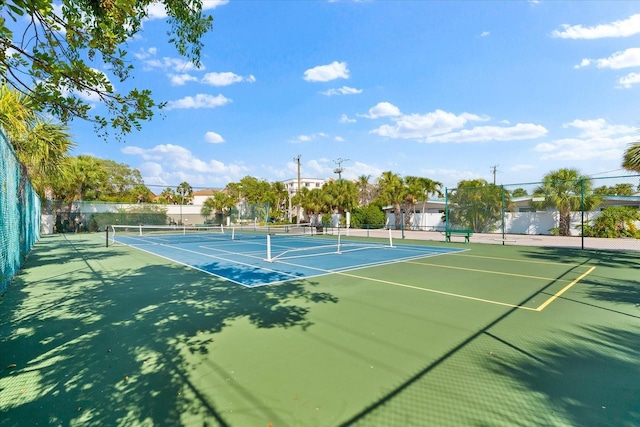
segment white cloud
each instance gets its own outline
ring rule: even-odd
[[[352,88],[347,86],[343,86],[343,87],[337,89],[333,88],[321,93],[324,95],[330,96],[337,95],[348,95],[359,94],[363,92],[363,90],[361,89]]]
[[[349,71],[346,62],[339,62],[335,61],[330,64],[319,66],[309,69],[304,72],[304,80],[312,82],[326,82],[340,78],[347,79],[349,78]]]
[[[391,138],[412,139],[423,139],[437,135],[442,135],[463,127],[469,122],[474,121],[485,121],[489,118],[467,113],[463,113],[459,115],[443,111],[439,110],[422,115],[417,114],[405,115],[393,119],[394,123],[392,125],[386,124],[369,132],[382,136]]]
[[[342,114],[339,120],[340,123],[354,123],[358,120],[354,119],[350,119],[346,114]]]
[[[602,24],[591,27],[584,27],[580,24],[571,26],[567,24],[561,25],[560,29],[554,30],[551,34],[552,37],[571,39],[596,39],[610,37],[626,37],[640,33],[640,14],[635,14],[624,20],[616,21],[606,24]]]
[[[384,117],[388,117],[397,116],[401,115],[400,109],[394,105],[388,102],[380,102],[372,108],[370,108],[367,115],[361,115],[359,116],[374,119]]]
[[[198,68],[192,62],[179,58],[164,57],[159,59],[151,56],[152,49],[140,52],[135,56],[143,61],[147,70],[152,69],[170,70],[179,73],[183,73],[185,72],[205,69],[202,67]],[[153,54],[155,55],[155,50],[153,50]]]
[[[536,169],[536,167],[532,165],[526,164],[518,164],[520,165],[516,165],[509,167],[509,171],[516,172],[520,172],[522,171]]]
[[[241,82],[250,82],[252,83],[256,81],[256,78],[252,75],[245,77],[236,74],[232,72],[224,72],[220,73],[212,72],[204,75],[202,79],[202,83],[214,86],[226,86]]]
[[[150,20],[159,19],[163,19],[167,17],[167,13],[162,2],[154,2],[147,6],[148,18]],[[203,11],[208,10],[214,9],[217,7],[227,4],[230,0],[206,0],[202,2],[202,7]]]
[[[204,137],[207,142],[216,144],[219,143],[225,142],[224,138],[219,134],[215,132],[209,131],[210,132],[206,132]]]
[[[340,137],[341,136],[336,136],[334,139],[334,141],[339,142],[343,142],[345,141],[344,138]]]
[[[607,58],[595,59],[583,59],[580,64],[575,66],[575,68],[582,68],[594,64],[599,68],[621,69],[623,68],[636,67],[640,66],[640,48],[630,48],[623,51],[616,52]]]
[[[320,133],[315,133],[307,135],[300,135],[295,138],[289,142],[296,143],[301,143],[310,142],[317,139],[322,138],[327,138],[329,135],[323,132],[318,132]]]
[[[476,142],[499,141],[509,141],[539,138],[547,134],[547,129],[542,126],[529,123],[519,123],[514,126],[509,127],[489,126],[480,126],[469,129],[465,129],[458,132],[453,132],[426,138],[426,142],[442,142],[446,143],[451,142],[455,143]]]
[[[176,101],[171,101],[167,103],[167,110],[176,109],[188,109],[209,108],[213,108],[225,105],[226,104],[232,102],[232,100],[221,95],[214,96],[207,94],[197,94],[195,97],[189,96]]]
[[[483,31],[480,35],[480,37],[486,37],[490,35],[490,32],[488,31]]]
[[[593,159],[606,160],[620,160],[628,144],[637,140],[637,134],[635,128],[623,125],[612,125],[602,118],[593,120],[577,120],[564,124],[564,128],[574,128],[579,130],[577,137],[560,139],[539,144],[533,150],[542,153],[541,160],[556,159],[565,161]]]
[[[176,186],[178,182],[187,181],[193,186],[209,186],[213,183],[226,183],[240,178],[246,174],[248,167],[238,163],[226,164],[216,159],[202,160],[202,156],[197,156],[184,147],[172,144],[162,144],[149,149],[133,146],[128,146],[122,149],[123,153],[141,157],[144,162],[138,167],[145,182],[154,185],[165,185]]]
[[[640,73],[636,73],[634,72],[622,77],[618,80],[618,83],[625,88],[631,88],[632,85],[639,84],[640,82]]]
[[[616,135],[622,135],[635,133],[637,131],[634,127],[623,125],[615,125],[609,124],[605,119],[599,118],[601,119],[584,120],[577,119],[571,122],[563,124],[563,128],[575,128],[580,130],[579,137],[584,138],[589,138],[608,137]]]
[[[145,50],[143,49],[138,52],[139,53],[134,53],[134,57],[135,57],[140,60],[145,60],[151,57],[155,57],[157,53],[157,48],[155,47],[151,47]]]
[[[190,81],[198,81],[197,77],[193,76],[189,74],[169,74],[170,82],[171,80],[172,85],[177,86],[181,86],[185,84]]]

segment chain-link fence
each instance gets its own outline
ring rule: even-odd
[[[563,179],[547,179],[543,182],[505,185],[495,185],[491,184],[445,189],[445,204],[440,226],[445,232],[467,230],[472,233],[493,234],[507,243],[511,235],[546,235],[579,239],[578,246],[582,248],[601,249],[640,249],[640,175],[601,178]]]
[[[20,267],[24,259],[40,236],[40,201],[29,180],[25,170],[20,166],[13,149],[4,134],[0,130],[0,265],[0,295],[5,292],[9,283]]]
[[[167,208],[163,205],[98,202],[66,201],[53,200],[45,202],[43,220],[43,228],[46,228],[45,233],[88,232],[104,231],[106,225],[165,225],[170,223],[170,219],[167,214]]]

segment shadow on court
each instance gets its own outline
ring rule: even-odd
[[[562,249],[468,245],[469,253],[429,260],[447,264],[447,271],[418,263],[385,265],[359,272],[360,277],[338,274],[249,289],[124,246],[106,249],[96,236],[73,235],[42,238],[0,304],[0,426],[39,425],[129,426],[134,425],[243,425],[400,426],[408,425],[477,426],[500,425],[604,425],[627,426],[640,424],[640,346],[640,304],[636,254],[586,252]],[[550,277],[518,295],[522,305],[532,307],[548,297],[593,265],[595,270],[541,311],[500,306],[388,285],[385,281],[418,288],[436,277],[453,287],[457,279],[467,286],[488,286],[495,276],[478,276],[480,269],[492,270],[509,287],[531,286],[517,278],[518,273]],[[499,268],[510,259],[533,261],[527,272]],[[225,276],[242,278],[244,269],[222,272]],[[552,269],[544,271],[544,263],[561,263]],[[230,265],[212,265],[216,272]]]
[[[128,251],[105,251],[99,241],[75,236],[44,238],[29,258],[22,272],[11,285],[1,304],[3,315],[0,325],[0,425],[70,425],[76,423],[86,425],[186,425],[193,419],[206,419],[215,424],[226,425],[225,420],[212,403],[190,384],[188,372],[194,368],[184,357],[184,352],[205,354],[211,350],[215,335],[235,319],[246,319],[257,328],[310,327],[307,315],[311,305],[337,302],[331,294],[313,291],[315,283],[309,280],[288,283],[275,287],[247,289],[183,267],[164,263],[139,266],[153,258]]]
[[[635,426],[640,424],[640,346],[640,282],[629,279],[637,274],[640,258],[636,254],[588,252],[553,248],[515,249],[521,256],[539,261],[598,266],[600,274],[594,274],[579,284],[579,288],[571,298],[563,296],[541,316],[512,309],[482,328],[465,340],[347,421],[341,426],[398,425],[574,425]],[[505,255],[503,250],[490,248],[489,255]],[[546,293],[544,287],[535,294]]]

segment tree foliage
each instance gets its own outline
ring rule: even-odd
[[[593,221],[593,225],[585,226],[584,231],[585,236],[608,238],[618,238],[623,237],[640,238],[640,232],[635,224],[640,221],[640,212],[637,208],[626,206],[610,206],[603,209],[599,216]]]
[[[640,142],[637,142],[630,145],[626,151],[624,155],[622,166],[626,169],[632,171],[640,173]]]
[[[448,198],[449,210],[448,216],[449,222],[448,226],[452,228],[462,228],[471,229],[475,232],[490,232],[495,230],[500,223],[503,211],[511,209],[511,195],[500,186],[489,184],[486,180],[480,179],[460,181],[456,189],[452,190]]]
[[[0,5],[0,71],[3,81],[31,100],[31,105],[36,112],[46,112],[58,118],[64,125],[75,118],[87,119],[95,123],[99,135],[107,137],[109,128],[114,128],[117,138],[141,126],[141,122],[152,118],[155,109],[164,105],[153,100],[149,90],[135,88],[123,94],[115,86],[112,79],[122,83],[130,77],[133,70],[125,44],[141,31],[143,22],[149,15],[149,6],[160,3],[166,12],[170,28],[167,34],[180,55],[199,66],[202,47],[201,37],[212,28],[212,17],[202,13],[202,0],[89,0],[85,1],[67,0],[8,0]],[[97,99],[108,108],[109,115],[92,115],[89,99]]]
[[[401,205],[404,201],[406,196],[406,190],[403,179],[398,175],[390,171],[385,171],[377,180],[378,191],[377,202],[381,205],[392,205],[395,219],[395,226],[398,230],[401,226],[402,221],[401,210]]]
[[[583,175],[576,169],[569,168],[549,172],[543,179],[543,184],[534,190],[534,195],[544,197],[544,202],[534,202],[534,205],[539,206],[544,208],[549,207],[556,209],[559,215],[558,228],[558,234],[564,236],[570,236],[570,231],[571,213],[580,209],[589,210],[601,203],[601,198],[593,194],[591,179]]]
[[[131,169],[128,165],[87,155],[80,155],[76,157],[68,157],[64,164],[62,173],[55,176],[50,182],[56,199],[69,201],[73,200],[84,201],[104,201],[134,203],[151,201],[151,192],[145,185],[140,173],[137,169]]]

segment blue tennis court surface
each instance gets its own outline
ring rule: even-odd
[[[127,245],[247,287],[257,287],[292,280],[309,278],[333,273],[462,251],[464,249],[400,244],[382,239],[365,239],[354,237],[321,235],[312,237],[306,236],[256,236],[252,238],[232,240],[223,236],[210,234],[204,235],[175,236],[164,234],[147,236],[135,235],[119,235],[113,241]]]

